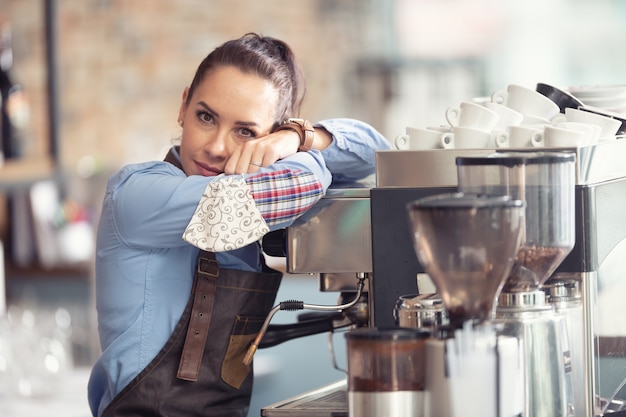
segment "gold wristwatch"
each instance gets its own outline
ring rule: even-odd
[[[287,130],[291,130],[295,132],[299,135],[300,139],[299,151],[309,151],[312,147],[314,140],[314,129],[311,123],[307,120],[299,118],[289,118],[286,122],[276,127],[274,131]]]

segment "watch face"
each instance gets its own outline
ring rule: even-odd
[[[304,119],[300,118],[289,118],[286,123],[293,123],[297,124],[301,128],[306,131],[313,131],[313,127],[311,123]]]

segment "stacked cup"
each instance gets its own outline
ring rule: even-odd
[[[500,117],[496,112],[486,107],[476,103],[466,101],[461,103],[458,107],[450,107],[446,110],[445,117],[451,127],[450,131],[443,134],[441,138],[441,145],[444,149],[457,148],[455,149],[482,148],[491,147],[492,130],[496,127]]]
[[[518,148],[543,146],[543,135],[544,127],[550,124],[552,119],[560,113],[560,109],[558,105],[546,96],[534,90],[515,84],[511,84],[504,90],[495,91],[491,96],[492,106],[498,105],[512,110],[522,117],[519,123],[507,125],[497,134],[495,142],[497,147],[505,147]]]
[[[588,112],[572,107],[563,107],[563,114],[559,105],[545,95],[533,90],[517,85],[511,84],[506,89],[494,92],[491,97],[493,103],[499,103],[515,110],[523,115],[522,123],[509,126],[496,137],[496,145],[500,147],[522,148],[527,147],[572,147],[593,145],[601,141],[607,141],[614,138],[621,125],[620,121]]]
[[[441,148],[441,136],[448,130],[444,128],[434,127],[417,128],[415,127],[406,127],[406,133],[396,137],[394,143],[395,147],[400,150],[420,150],[437,149]]]
[[[554,122],[571,122],[589,124],[597,126],[600,128],[600,132],[598,140],[599,142],[614,140],[622,124],[621,121],[608,116],[603,115],[590,112],[583,109],[566,108],[564,114],[557,116],[554,120]]]
[[[493,93],[491,97],[492,102],[502,104],[522,114],[523,118],[522,124],[549,124],[552,118],[556,116],[560,113],[560,108],[554,101],[542,94],[534,90],[519,85],[511,84],[504,90],[499,90]]]
[[[506,89],[496,91],[483,103],[464,101],[458,105],[447,108],[444,116],[449,125],[423,128],[407,127],[406,133],[395,137],[395,147],[400,150],[508,148],[544,147],[567,147],[593,145],[597,143],[614,139],[623,122],[608,116],[557,103],[539,90],[540,83],[537,91],[515,84],[509,84]]]

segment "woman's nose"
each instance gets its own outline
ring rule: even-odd
[[[228,149],[228,139],[227,134],[218,130],[214,132],[208,137],[205,146],[205,151],[215,157],[227,157],[229,152]]]

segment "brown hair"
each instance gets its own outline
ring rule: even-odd
[[[187,100],[188,105],[195,90],[206,74],[217,67],[230,65],[236,67],[245,73],[254,73],[271,82],[279,92],[279,107],[276,114],[278,124],[290,117],[298,116],[305,91],[304,77],[292,51],[286,43],[277,39],[252,33],[248,33],[240,38],[228,41],[215,49],[200,63],[189,89]]]

